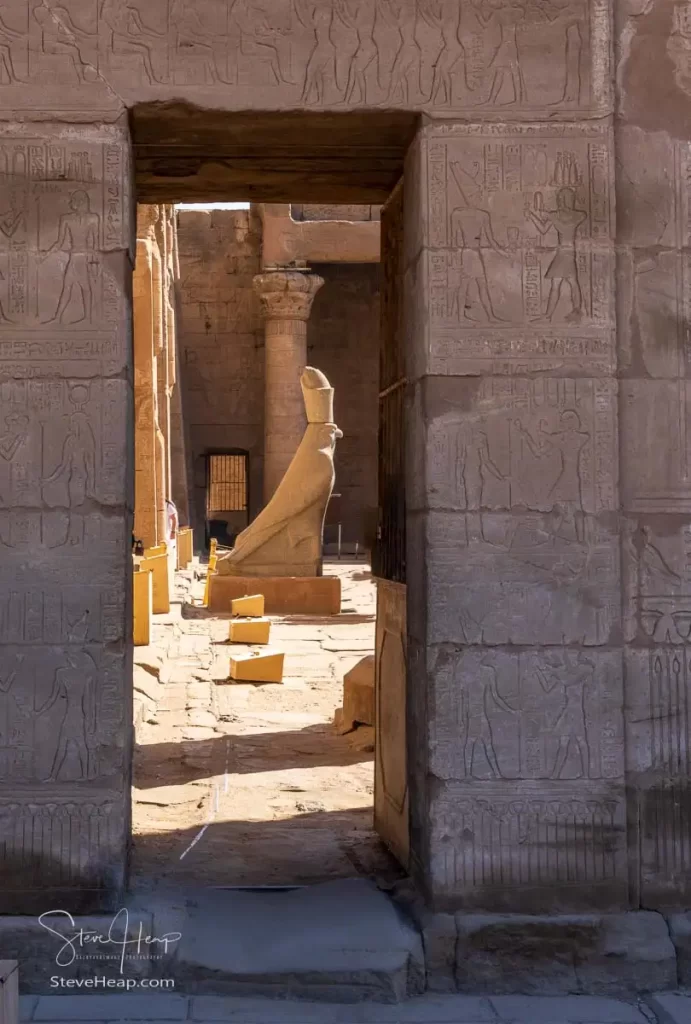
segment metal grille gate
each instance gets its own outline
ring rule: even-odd
[[[246,512],[248,508],[248,490],[247,481],[248,455],[245,451],[236,453],[212,454],[208,455],[207,485],[207,519],[213,519],[215,513],[235,511]]]

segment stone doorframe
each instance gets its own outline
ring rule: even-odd
[[[0,761],[1,911],[28,913],[65,899],[75,912],[113,904],[125,882],[129,828],[131,668],[130,542],[132,507],[131,273],[135,239],[132,197],[151,203],[232,193],[289,203],[299,182],[310,180],[312,202],[383,202],[400,175],[404,132],[414,135],[405,155],[404,277],[408,394],[408,725],[411,871],[433,905],[530,912],[686,905],[691,897],[689,512],[691,507],[685,346],[689,275],[688,4],[605,0],[515,2],[279,0],[269,12],[247,2],[200,4],[194,26],[178,3],[82,0],[66,31],[38,0],[12,0],[3,16],[0,46],[0,275],[0,576]],[[611,53],[618,57],[617,96]]]

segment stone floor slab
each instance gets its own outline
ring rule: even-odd
[[[647,996],[646,1001],[656,1015],[659,1024],[691,1024],[691,990],[684,993],[664,993]]]
[[[491,998],[491,1002],[500,1020],[517,1024],[650,1024],[649,1020],[634,1004],[607,998],[580,996],[546,997],[530,996],[499,996]]]
[[[79,993],[75,995],[48,995],[39,997],[32,1016],[32,1021],[85,1022],[118,1021],[164,1022],[186,1020],[188,1013],[188,1000],[185,996],[160,993],[143,995],[126,993],[97,995]]]

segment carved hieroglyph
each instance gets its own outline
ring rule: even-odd
[[[323,373],[307,366],[300,377],[308,423],[303,439],[284,477],[271,500],[251,525],[237,537],[233,551],[219,555],[217,566],[219,574],[250,576],[319,576],[322,571],[322,550],[324,518],[335,480],[333,458],[336,441],[342,434],[333,421],[333,391]]]
[[[458,125],[434,127],[427,136],[426,171],[430,202],[426,261],[434,351],[430,373],[512,373],[550,371],[612,374],[614,366],[614,268],[612,207],[610,201],[612,166],[608,125],[593,124],[541,125]]]
[[[107,109],[139,101],[178,99],[181,86],[194,103],[231,109],[269,109],[377,107],[481,113],[487,117],[551,115],[557,107],[566,115],[606,109],[609,102],[608,3],[604,0],[491,0],[235,0],[198,0],[192,12],[184,0],[7,0],[2,6],[0,25],[0,85],[4,110]]]
[[[129,460],[131,395],[127,374],[131,319],[125,289],[130,247],[128,146],[126,134],[114,127],[15,126],[0,129],[0,173],[3,182],[0,239],[0,693],[0,872],[7,881],[0,898],[2,910],[29,910],[32,899],[22,889],[91,887],[75,904],[98,903],[98,891],[121,880],[124,868],[129,766],[125,643],[130,629],[127,604],[132,495]]]

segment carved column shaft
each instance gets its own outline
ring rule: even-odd
[[[314,297],[323,283],[323,278],[297,270],[269,271],[254,277],[254,286],[260,297],[265,324],[264,503],[269,501],[285,473],[298,447],[306,426],[303,399],[300,386],[300,376],[306,364],[306,343],[307,323]]]

